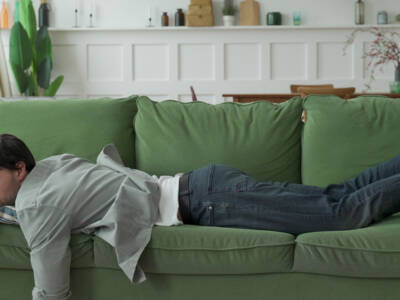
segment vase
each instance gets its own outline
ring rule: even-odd
[[[390,82],[390,93],[393,94],[400,94],[400,81],[394,81]]]
[[[390,86],[390,93],[395,94],[400,94],[400,62],[399,62],[395,70],[395,80],[390,82],[389,84]]]
[[[364,4],[363,0],[357,0],[357,1],[355,4],[355,24],[357,25],[361,25],[365,23],[365,2]]]
[[[227,15],[223,16],[224,27],[225,26],[234,26],[234,22],[235,20],[234,16],[228,15]]]

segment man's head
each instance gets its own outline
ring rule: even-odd
[[[26,177],[35,166],[35,161],[33,155],[23,141],[12,135],[8,134],[0,134],[0,206],[10,205],[14,205],[18,191]]]

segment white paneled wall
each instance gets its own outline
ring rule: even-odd
[[[365,65],[362,59],[362,51],[371,41],[371,36],[364,34],[359,36],[353,46],[349,48],[345,56],[342,52],[344,41],[355,27],[290,27],[187,28],[151,29],[138,28],[126,29],[103,29],[79,30],[55,29],[51,31],[54,48],[54,77],[60,74],[65,74],[65,81],[59,93],[63,97],[86,97],[90,98],[102,96],[118,97],[133,94],[149,95],[154,100],[174,99],[186,102],[191,100],[189,87],[193,85],[201,101],[216,103],[231,100],[222,98],[222,94],[237,93],[249,94],[266,93],[289,93],[289,85],[295,83],[332,83],[339,87],[355,86],[358,92],[362,91],[366,78]],[[388,92],[388,85],[394,76],[394,66],[386,66],[373,85],[373,92]],[[3,44],[8,57],[8,31],[2,31]],[[400,26],[385,26],[390,30],[400,31]]]

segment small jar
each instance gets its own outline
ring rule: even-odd
[[[379,13],[378,11],[377,18],[377,23],[381,25],[382,24],[388,24],[388,13],[385,11],[380,11]]]
[[[164,28],[165,27],[169,26],[169,17],[167,13],[168,12],[163,12],[161,20],[161,24]]]
[[[267,25],[281,25],[282,23],[282,16],[280,12],[271,12],[267,13],[266,21]]]
[[[185,26],[185,17],[182,9],[177,9],[177,12],[175,14],[175,26]]]

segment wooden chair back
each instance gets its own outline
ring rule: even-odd
[[[292,84],[290,87],[291,93],[298,93],[298,88],[302,87],[319,88],[334,88],[334,86],[333,84],[329,84],[313,85],[298,85]]]
[[[324,94],[335,95],[342,98],[347,99],[351,98],[354,94],[356,89],[354,87],[342,88],[312,88],[302,87],[298,89],[298,92],[302,98],[304,98],[309,95],[312,94]]]

